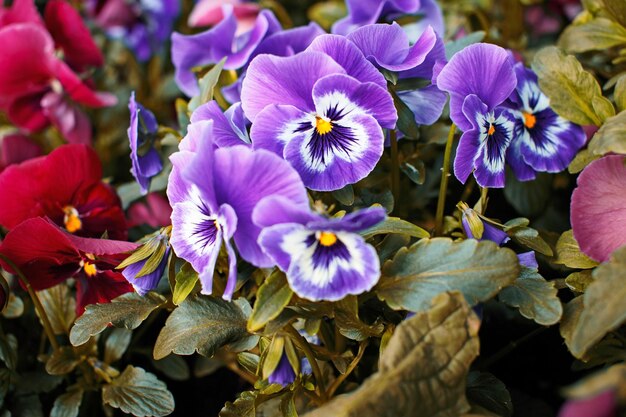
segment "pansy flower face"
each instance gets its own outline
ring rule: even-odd
[[[510,100],[516,122],[513,140],[507,154],[507,159],[519,180],[529,180],[535,178],[535,172],[559,172],[565,169],[585,142],[586,137],[582,128],[557,115],[549,106],[549,98],[540,90],[535,73],[520,63],[515,66],[518,84]]]
[[[394,128],[397,116],[391,97],[387,91],[373,82],[362,82],[347,74],[345,69],[328,55],[317,51],[307,51],[288,58],[260,55],[250,64],[242,91],[242,105],[246,114],[253,122],[251,134],[253,147],[270,150],[284,157],[298,172],[306,186],[312,189],[325,191],[338,189],[348,184],[357,182],[371,172],[382,154],[384,142],[382,127]],[[375,70],[361,55],[365,65]],[[286,78],[284,74],[299,74],[293,77]]]
[[[350,294],[358,294],[370,290],[377,282],[380,276],[379,261],[374,248],[366,242],[357,232],[368,228],[384,220],[386,214],[382,208],[372,208],[348,215],[340,219],[327,219],[315,214],[292,207],[283,198],[271,197],[260,201],[253,214],[254,221],[264,228],[259,237],[259,242],[263,248],[286,274],[290,286],[298,296],[314,301],[322,300],[337,301]]]

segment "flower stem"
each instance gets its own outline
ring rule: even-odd
[[[291,337],[294,343],[303,351],[311,366],[316,382],[322,402],[327,402],[326,390],[325,385],[320,368],[308,342],[290,323],[284,329]]]
[[[45,310],[37,294],[32,287],[29,281],[18,267],[8,258],[4,255],[0,253],[0,258],[12,269],[13,269],[27,289],[28,293],[32,300],[35,308],[41,320],[45,332],[54,351],[57,351],[60,347],[56,339],[51,323]]]
[[[356,356],[349,365],[344,373],[338,376],[338,378],[333,382],[328,391],[327,396],[328,398],[332,398],[332,397],[336,391],[340,386],[356,367],[362,358],[366,348],[369,343],[369,339],[367,339],[360,343],[358,352]]]
[[[453,123],[450,128],[445,148],[443,165],[442,170],[442,174],[439,193],[436,214],[436,221],[435,234],[439,236],[442,232],[443,226],[443,220],[448,182],[450,166],[451,152],[454,137],[456,129],[456,127]]]
[[[480,214],[483,215],[485,214],[488,201],[488,188],[486,187],[481,187],[480,190],[481,190],[480,205]]]
[[[397,207],[400,193],[399,174],[399,165],[398,148],[397,133],[393,129],[389,131],[390,135],[391,155],[391,165],[392,163],[391,171],[392,193],[394,200],[394,207]]]

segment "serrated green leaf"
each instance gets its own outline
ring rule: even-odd
[[[76,317],[75,308],[75,300],[71,293],[69,288],[64,282],[55,286],[42,291],[38,291],[38,296],[50,321],[53,331],[57,335],[68,334],[73,323]]]
[[[591,51],[599,51],[626,44],[626,29],[618,23],[606,18],[598,17],[582,24],[568,26],[561,35],[557,45],[569,53],[579,53]]]
[[[608,118],[598,131],[593,136],[588,145],[588,151],[594,155],[602,156],[608,153],[615,153],[622,154],[626,153],[626,111],[623,111],[615,116]]]
[[[114,379],[110,384],[106,385],[102,388],[102,399],[104,403],[138,417],[161,416],[166,416],[174,411],[174,399],[172,395],[168,390],[165,384],[154,375],[145,371],[141,368],[129,365],[120,376]]]
[[[614,252],[609,262],[602,264],[593,271],[593,282],[589,284],[583,296],[583,303],[584,307],[572,331],[570,349],[573,355],[581,359],[589,349],[610,331],[615,329],[626,321],[626,305],[623,301],[626,296],[626,287],[623,283],[626,279],[626,248],[621,248]]]
[[[358,314],[358,301],[356,296],[347,296],[340,301],[334,303],[334,314],[337,327],[342,335],[350,339],[358,341],[362,341],[370,337],[380,337],[384,329],[383,323],[376,323],[372,325],[368,325],[362,322]]]
[[[80,406],[81,405],[84,391],[80,388],[75,387],[75,388],[70,389],[65,393],[56,398],[49,417],[78,417]]]
[[[305,415],[305,417],[398,417],[402,416],[439,417],[457,417],[470,409],[465,394],[467,373],[470,365],[479,352],[478,322],[460,293],[445,293],[436,297],[431,308],[402,322],[396,329],[381,357],[379,371],[366,380],[355,392],[337,397],[318,409]]]
[[[450,41],[445,44],[446,55],[446,59],[449,60],[458,52],[466,47],[475,43],[481,42],[485,37],[486,33],[483,31],[477,31],[471,33],[466,36],[456,40]]]
[[[402,100],[394,90],[388,90],[392,96],[396,110],[398,115],[397,128],[406,136],[410,138],[417,138],[419,135],[419,128],[415,120],[415,116],[410,108]]]
[[[197,351],[202,355],[211,357],[218,348],[225,346],[234,351],[242,351],[254,347],[258,341],[258,337],[247,332],[247,317],[245,311],[245,300],[240,299],[235,302],[229,302],[213,296],[196,296],[187,299],[171,313],[157,339],[154,349],[154,358],[158,360],[172,353],[183,355],[190,355]]]
[[[256,417],[256,407],[255,403],[258,394],[253,391],[243,391],[234,402],[227,402],[220,412],[218,417]]]
[[[570,229],[562,234],[557,242],[556,249],[557,258],[554,262],[571,268],[582,269],[588,269],[596,267],[598,263],[590,258],[588,256],[581,252],[578,244],[573,235],[573,231]]]
[[[478,405],[483,408],[492,412],[501,417],[511,417],[513,414],[513,405],[511,397],[506,387],[501,381],[491,374],[486,372],[478,372],[474,371],[469,373],[467,383],[467,398],[472,405]]]
[[[267,323],[277,317],[288,304],[293,296],[293,292],[289,286],[285,274],[277,268],[266,280],[257,292],[257,296],[252,313],[248,321],[248,330],[252,332],[259,330]]]
[[[132,331],[122,328],[114,328],[107,337],[104,349],[104,361],[108,364],[114,363],[120,359],[126,351],[131,341],[132,335]]]
[[[166,299],[160,295],[153,292],[144,298],[136,293],[130,293],[124,294],[114,299],[110,303],[89,305],[81,317],[77,319],[70,333],[70,342],[75,346],[81,345],[87,342],[91,336],[97,335],[107,328],[110,322],[114,327],[125,328],[131,330],[136,328],[155,310],[165,304]]]
[[[52,353],[46,363],[46,371],[51,375],[65,375],[71,373],[82,361],[75,353],[72,347],[68,346],[63,346],[56,350]]]
[[[506,184],[504,190],[504,194],[506,199],[515,209],[519,213],[524,216],[533,217],[543,213],[549,201],[553,194],[552,187],[553,175],[544,173],[538,173],[536,179],[532,181],[518,181],[509,169],[506,178]]]
[[[566,55],[556,47],[546,47],[538,52],[535,56],[532,66],[538,77],[541,90],[549,97],[551,106],[556,113],[573,122],[582,125],[593,125],[600,126],[608,118],[614,115],[615,111],[610,101],[603,97],[600,86],[592,74],[584,70],[575,57]]]
[[[553,282],[546,281],[536,270],[523,267],[520,275],[511,285],[505,288],[499,293],[498,298],[500,301],[513,307],[518,308],[522,316],[535,321],[539,324],[548,326],[557,323],[561,318],[563,311],[562,305],[557,295],[558,291],[555,287]]]
[[[520,228],[513,229],[510,233],[511,238],[516,242],[528,248],[538,252],[547,256],[552,256],[553,252],[552,248],[546,243],[544,239],[540,236],[538,231],[532,228],[528,227],[518,227]]]
[[[429,238],[430,234],[422,228],[414,224],[397,217],[387,217],[384,221],[359,233],[366,239],[368,239],[376,235],[393,233],[398,234],[403,234],[417,238]]]
[[[573,291],[581,293],[585,292],[585,291],[589,284],[593,281],[592,274],[592,270],[585,270],[581,271],[575,272],[567,276],[564,283]]]
[[[169,355],[163,359],[157,360],[151,360],[155,368],[164,374],[169,378],[176,381],[184,381],[189,379],[191,375],[190,369],[186,362],[182,357],[175,355]]]
[[[192,292],[199,278],[198,274],[189,263],[185,263],[175,277],[175,284],[172,298],[172,302],[176,305],[180,305]]]
[[[198,107],[212,100],[214,89],[217,84],[224,65],[227,58],[225,57],[221,60],[203,76],[198,81],[200,93],[189,101],[188,106],[188,111],[191,112],[195,111]]]
[[[422,239],[408,248],[400,249],[394,258],[384,264],[381,279],[376,288],[377,296],[394,309],[403,309],[413,311],[422,311],[428,308],[433,297],[447,291],[461,291],[471,306],[495,296],[503,287],[511,284],[519,275],[520,269],[515,253],[508,248],[499,248],[497,244],[489,241],[479,241],[472,239],[456,242],[446,238]]]

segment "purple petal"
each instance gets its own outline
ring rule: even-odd
[[[295,223],[281,223],[272,225],[268,227],[264,227],[259,236],[258,242],[265,252],[282,271],[288,271],[291,263],[292,255],[283,248],[285,237],[290,235],[307,236],[313,233],[303,225]]]
[[[234,250],[230,242],[237,228],[238,220],[237,216],[233,208],[227,204],[220,206],[219,221],[223,231],[223,237],[229,261],[229,271],[226,285],[224,290],[223,297],[226,301],[231,301],[237,281],[237,258]]]
[[[437,84],[440,89],[446,91],[450,94],[450,106],[451,118],[463,131],[471,129],[471,124],[465,117],[462,110],[463,102],[467,96],[472,94],[476,95],[491,109],[496,107],[509,97],[516,85],[516,76],[506,50],[498,46],[484,43],[479,43],[468,46],[453,56],[437,76]]]
[[[483,221],[484,230],[483,235],[481,240],[487,240],[492,241],[496,243],[501,246],[508,242],[510,239],[506,232],[488,223]]]
[[[263,40],[253,54],[251,59],[260,54],[269,54],[279,56],[290,56],[305,50],[316,37],[325,34],[324,30],[315,22],[310,22],[307,26],[303,26],[281,31],[274,33]]]
[[[366,58],[383,68],[397,72],[411,69],[423,63],[427,55],[433,47],[437,39],[433,29],[428,27],[414,45],[410,46],[408,37],[402,28],[396,22],[392,24],[377,24],[364,26],[346,36],[362,51]]]
[[[301,206],[295,206],[292,201],[281,196],[273,195],[266,197],[259,201],[254,210],[252,218],[254,223],[259,227],[264,228],[278,224],[287,223],[306,224],[322,217],[310,211],[307,207]]]
[[[506,109],[499,108],[492,112],[484,119],[484,123],[481,129],[481,144],[474,164],[475,168],[474,175],[478,184],[482,187],[489,187],[500,188],[504,187],[505,181],[505,168],[506,154],[513,134],[514,126],[514,121]],[[492,126],[494,130],[493,133],[486,133]]]
[[[193,113],[190,120],[192,122],[188,128],[188,136],[194,138],[190,141],[198,141],[202,137],[206,138],[210,137],[213,142],[219,147],[234,146],[249,143],[249,139],[247,135],[246,122],[240,104],[236,103],[227,110],[228,114],[222,111],[217,102],[213,100],[198,107]],[[195,128],[194,124],[205,122],[209,120],[213,122],[210,124],[202,123],[199,128]],[[237,117],[239,120],[233,120],[232,117]]]
[[[346,3],[348,10],[348,15],[334,24],[332,28],[332,33],[346,35],[357,29],[358,27],[374,23],[379,20],[381,16],[390,14],[392,15],[399,14],[414,13],[418,11],[420,7],[420,0],[347,0]]]
[[[430,125],[436,122],[440,117],[443,111],[447,98],[446,94],[438,89],[437,86],[432,85],[421,89],[409,91],[402,91],[397,94],[414,114],[416,123],[420,125]]]
[[[418,12],[422,17],[418,22],[405,25],[402,28],[409,34],[409,38],[413,43],[428,26],[431,26],[439,37],[443,38],[445,34],[445,27],[443,14],[441,9],[436,0],[420,0],[421,5]]]
[[[277,384],[282,385],[284,388],[294,382],[295,378],[295,373],[288,359],[287,355],[283,352],[279,362],[277,366],[272,373],[268,376],[268,382],[271,384]]]
[[[384,77],[365,57],[358,47],[343,36],[333,35],[323,35],[316,38],[307,49],[307,51],[316,51],[325,53],[329,56],[343,68],[348,75],[362,82],[372,82],[383,88],[387,89],[387,83]]]
[[[624,179],[626,175],[625,157],[611,154],[593,162],[585,168],[579,176],[577,182],[578,186],[574,191],[572,195],[570,215],[574,237],[585,254],[600,262],[608,261],[612,253],[620,247],[626,244],[626,183]]]
[[[369,207],[371,208],[362,209],[346,215],[340,218],[334,218],[315,220],[307,223],[308,229],[323,231],[323,230],[357,232],[363,231],[380,223],[386,219],[386,212],[384,208],[380,207]]]
[[[314,109],[311,92],[315,83],[325,75],[340,73],[345,73],[344,69],[331,58],[319,52],[304,52],[291,57],[278,57],[264,54],[258,56],[251,62],[243,82],[241,96],[243,109],[248,119],[254,122],[257,115],[267,106],[273,104],[285,104],[292,105],[303,111],[309,111]]]
[[[538,263],[536,259],[535,253],[534,251],[531,251],[527,252],[521,253],[517,255],[519,263],[523,266],[527,268],[534,269],[538,269]]]
[[[510,166],[514,174],[519,181],[528,181],[536,179],[536,172],[532,167],[525,162],[522,152],[521,147],[522,142],[515,132],[514,137],[506,153],[506,161]],[[517,133],[517,126],[516,131]]]
[[[478,127],[464,132],[460,139],[456,152],[454,163],[454,173],[456,177],[461,183],[465,183],[467,179],[474,169],[475,161],[478,154],[481,143],[481,135]],[[469,120],[473,120],[470,126],[477,123],[474,121],[483,114],[487,112],[487,107],[476,95],[470,95],[465,100],[463,108]]]
[[[193,152],[185,151],[180,151],[170,155],[170,160],[172,163],[172,169],[168,179],[167,194],[170,205],[173,207],[176,203],[183,202],[189,199],[190,192],[190,188],[186,180],[183,179],[181,173],[182,169],[190,164],[193,158],[194,154]]]
[[[137,279],[136,277],[147,261],[147,259],[138,262],[130,265],[124,269],[122,273],[128,282],[132,285],[134,289],[139,295],[144,296],[150,291],[156,288],[164,272],[167,265],[170,251],[170,247],[168,245],[161,261],[154,271]]]
[[[252,126],[251,131],[252,144],[255,149],[265,149],[278,155],[282,156],[286,145],[290,141],[296,136],[303,134],[297,131],[303,122],[308,121],[308,115],[295,107],[290,105],[269,105],[258,114],[255,122]]]

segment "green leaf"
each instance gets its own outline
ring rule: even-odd
[[[70,342],[75,346],[81,345],[87,342],[91,336],[97,335],[107,328],[110,322],[114,327],[125,328],[131,330],[136,328],[155,310],[165,304],[166,299],[158,294],[151,292],[145,298],[135,293],[130,293],[124,294],[114,299],[110,303],[89,305],[81,317],[77,319],[70,333]]]
[[[394,309],[403,309],[413,311],[422,311],[428,308],[433,297],[447,291],[460,291],[472,306],[494,296],[504,287],[511,284],[519,274],[520,270],[517,258],[514,252],[506,248],[499,248],[497,244],[490,241],[479,241],[472,239],[456,242],[446,238],[435,238],[429,240],[423,239],[410,247],[400,249],[393,259],[385,263],[382,270],[383,276],[376,287],[378,296]]]
[[[624,283],[626,279],[626,248],[621,248],[614,252],[610,261],[599,266],[593,272],[593,282],[589,284],[583,296],[583,303],[584,307],[572,332],[570,349],[573,355],[580,359],[595,343],[600,341],[608,332],[614,330],[626,321],[626,305],[623,301],[626,297],[626,287]]]
[[[531,181],[518,181],[510,170],[508,170],[506,178],[506,184],[504,190],[504,194],[506,199],[515,209],[519,213],[524,216],[533,217],[543,213],[547,205],[553,194],[552,187],[553,176],[545,173],[538,173],[536,179]]]
[[[182,357],[175,355],[170,355],[160,360],[151,360],[155,368],[160,371],[164,374],[169,378],[176,381],[184,381],[189,379],[191,375],[190,369],[186,362]]]
[[[51,410],[50,417],[78,417],[80,406],[82,402],[83,394],[83,390],[80,388],[70,388],[67,392],[57,397]]]
[[[560,333],[571,352],[572,337],[575,329],[576,329],[581,314],[583,310],[583,296],[579,296],[574,298],[569,302],[564,305],[564,310],[559,329]]]
[[[353,393],[337,397],[318,409],[305,415],[305,417],[398,417],[402,416],[437,417],[457,417],[470,409],[465,394],[467,373],[470,365],[479,352],[478,329],[478,320],[459,293],[445,293],[436,297],[431,308],[400,323],[381,356],[379,371],[371,376]]]
[[[256,374],[259,366],[260,359],[258,355],[248,352],[242,352],[237,354],[237,360],[240,365],[245,369],[252,374]]]
[[[429,238],[430,234],[425,230],[414,224],[397,217],[387,217],[384,221],[359,233],[366,239],[368,239],[376,235],[393,233],[398,234],[403,234],[420,239],[423,238]]]
[[[615,116],[608,118],[598,131],[593,136],[588,145],[588,150],[592,155],[602,156],[608,153],[617,153],[622,154],[626,153],[626,111],[623,111]]]
[[[64,283],[60,284],[45,290],[37,292],[39,298],[50,321],[53,331],[57,335],[68,334],[73,323],[76,317],[75,310],[75,300],[68,286]]]
[[[12,370],[16,370],[17,363],[18,357],[18,343],[17,339],[14,335],[10,334],[6,334],[2,333],[0,336],[0,358],[5,364],[8,369]]]
[[[589,284],[593,281],[592,274],[592,270],[584,270],[582,271],[575,272],[567,276],[564,283],[573,291],[581,293],[584,293]]]
[[[553,251],[552,249],[539,234],[538,230],[528,227],[519,227],[510,231],[509,234],[514,241],[528,248],[536,251],[547,256],[553,256]]]
[[[578,244],[573,235],[573,231],[570,229],[562,234],[557,242],[556,248],[557,256],[555,263],[562,264],[570,268],[583,269],[588,269],[596,267],[599,264],[581,252]]]
[[[514,281],[512,285],[503,289],[498,295],[498,299],[502,302],[518,309],[523,316],[536,322],[542,325],[551,325],[557,323],[560,319],[563,312],[563,307],[557,295],[558,291],[555,287],[552,281],[547,281],[534,269],[522,267],[521,275]]]
[[[261,372],[263,379],[268,379],[270,375],[274,372],[279,363],[284,351],[285,341],[284,337],[276,336],[271,340],[271,342],[268,347],[263,351],[262,360],[263,364]]]
[[[446,55],[446,59],[449,60],[458,52],[466,47],[475,43],[481,42],[485,37],[486,33],[483,31],[477,31],[471,33],[464,37],[456,40],[447,42],[445,45]]]
[[[372,325],[368,325],[360,320],[358,313],[358,301],[356,296],[347,296],[339,302],[334,303],[334,313],[336,324],[339,329],[340,333],[351,340],[362,341],[370,337],[380,337],[384,329],[383,323],[376,323]]]
[[[258,394],[253,391],[243,391],[234,402],[227,402],[220,412],[218,417],[256,417],[256,399]]]
[[[154,375],[145,371],[141,368],[129,365],[120,376],[113,380],[109,385],[105,385],[102,389],[102,397],[103,403],[138,417],[161,416],[166,416],[174,411],[174,399],[172,395],[168,390],[165,384]]]
[[[122,328],[114,328],[107,337],[104,349],[104,361],[108,364],[114,363],[120,359],[126,351],[131,341],[132,335],[132,331]]]
[[[473,405],[477,405],[502,417],[511,417],[513,414],[513,404],[510,394],[503,383],[493,375],[487,372],[478,372],[474,371],[469,373],[467,383],[467,398]]]
[[[180,129],[180,132],[183,137],[187,134],[187,127],[190,123],[188,104],[185,100],[181,98],[177,98],[175,102],[175,106],[176,110],[178,125]]]
[[[46,371],[51,375],[65,375],[71,373],[82,361],[75,353],[71,346],[63,346],[52,353],[46,363]]]
[[[324,1],[313,4],[307,11],[307,16],[310,21],[316,22],[326,30],[330,31],[332,24],[347,14],[347,11],[345,3],[341,1],[334,1]]]
[[[617,80],[614,92],[614,99],[618,108],[620,112],[626,110],[626,74],[622,74]]]
[[[397,128],[406,136],[410,138],[415,138],[419,137],[419,128],[415,120],[415,116],[412,111],[402,100],[397,94],[396,92],[391,89],[389,91],[392,96],[398,115]]]
[[[188,106],[188,111],[192,113],[196,109],[203,104],[207,103],[213,99],[213,91],[218,82],[222,70],[227,58],[225,57],[220,61],[203,76],[198,80],[200,93],[189,101]]]
[[[579,53],[591,51],[600,51],[621,45],[626,44],[626,29],[619,24],[609,19],[599,17],[579,25],[569,25],[564,31],[559,39],[558,46],[570,53]]]
[[[602,2],[609,13],[614,20],[623,26],[626,26],[626,3],[622,0],[602,0]]]
[[[10,292],[8,299],[8,304],[6,308],[2,311],[2,315],[4,318],[11,319],[20,317],[24,311],[24,303],[20,297]]]
[[[159,243],[156,239],[150,239],[144,244],[135,250],[116,267],[116,269],[122,269],[130,265],[141,261],[148,258],[153,255]]]
[[[140,271],[136,274],[135,279],[143,277],[153,272],[158,268],[162,261],[167,249],[167,244],[163,239],[158,239],[159,242],[154,246],[156,246],[153,253],[148,257]]]
[[[615,111],[610,101],[603,97],[600,86],[592,74],[584,70],[575,57],[566,55],[556,47],[548,47],[539,51],[535,56],[532,66],[538,77],[541,90],[549,97],[551,106],[556,113],[573,122],[582,125],[593,125],[600,126],[604,120],[614,115]]]
[[[351,206],[354,204],[355,198],[354,190],[351,184],[349,184],[338,190],[332,192],[333,197],[338,200],[342,204],[347,206]]]
[[[248,330],[252,332],[259,330],[269,321],[277,317],[288,304],[292,298],[293,292],[289,286],[285,274],[277,268],[266,280],[257,292],[257,298],[255,302],[253,311],[248,321]]]
[[[294,397],[294,393],[290,391],[281,396],[280,409],[283,417],[299,417],[295,406]]]
[[[584,149],[578,152],[578,153],[568,167],[568,173],[575,174],[581,172],[585,167],[595,160],[600,158],[600,156],[592,154],[588,149]]]
[[[197,273],[189,263],[185,263],[175,277],[175,284],[172,298],[172,302],[176,305],[180,305],[192,292],[199,278]]]
[[[425,181],[425,176],[426,172],[424,162],[418,159],[416,163],[417,167],[407,162],[403,162],[400,166],[401,171],[407,175],[412,182],[419,185],[423,185]]]
[[[158,360],[172,353],[183,355],[190,355],[197,351],[202,355],[211,357],[219,347],[226,346],[233,351],[240,351],[247,350],[255,346],[258,341],[258,336],[250,335],[247,330],[246,301],[242,299],[232,303],[213,296],[197,296],[187,299],[171,313],[157,339],[154,349],[154,358]]]

